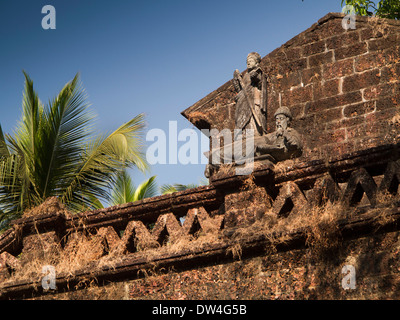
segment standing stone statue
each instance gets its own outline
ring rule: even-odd
[[[267,88],[267,81],[265,76],[259,65],[262,57],[256,52],[250,52],[247,57],[247,73],[242,77],[239,71],[235,69],[233,83],[238,94],[236,98],[235,125],[236,129],[244,130],[249,129],[254,129],[254,136],[260,136],[267,132],[266,102]]]

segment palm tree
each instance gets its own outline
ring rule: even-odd
[[[112,190],[111,196],[110,205],[117,205],[126,203],[133,202],[146,198],[156,196],[157,193],[156,176],[153,176],[143,182],[137,187],[134,186],[131,176],[127,172],[126,170],[122,170],[118,175]]]
[[[71,210],[78,210],[84,206],[92,208],[94,199],[110,200],[110,188],[116,180],[118,172],[128,167],[135,167],[144,172],[148,167],[142,148],[143,146],[142,138],[144,130],[144,115],[140,114],[121,126],[109,135],[94,135],[93,128],[94,115],[89,111],[85,92],[81,85],[78,74],[64,86],[57,96],[46,105],[42,104],[33,88],[33,82],[24,71],[25,81],[22,105],[22,117],[13,136],[4,135],[0,126],[0,218],[4,226],[9,220],[21,216],[24,210],[37,206],[50,196],[55,196]]]

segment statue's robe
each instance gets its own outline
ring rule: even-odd
[[[246,73],[242,78],[243,88],[241,88],[236,98],[235,121],[235,128],[243,130],[250,129],[254,129],[254,136],[261,136],[267,132],[267,80],[261,69],[259,68]],[[249,105],[249,100],[252,105],[256,114],[254,115],[252,109]],[[255,116],[259,119],[261,125],[257,125]]]

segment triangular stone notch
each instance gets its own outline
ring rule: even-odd
[[[356,206],[360,202],[363,197],[364,193],[365,193],[371,205],[376,205],[376,200],[377,186],[374,180],[364,167],[360,169],[353,171],[350,176],[347,186],[342,199],[344,205],[349,206]]]
[[[152,233],[153,239],[157,241],[161,245],[170,239],[171,241],[175,241],[180,238],[184,236],[183,228],[173,213],[169,213],[159,216],[153,228]]]
[[[279,193],[272,206],[272,212],[279,217],[285,217],[296,214],[299,210],[304,208],[308,206],[308,202],[302,191],[301,191],[299,187],[296,183],[289,181],[281,186]]]
[[[200,230],[204,231],[204,233],[214,232],[218,232],[221,228],[223,218],[223,214],[212,218],[205,209],[203,206],[198,208],[193,208],[189,209],[185,220],[183,224],[183,231],[187,234],[192,234],[192,235],[196,232]]]
[[[320,206],[324,205],[329,202],[334,203],[340,200],[342,191],[339,186],[329,173],[319,178],[315,181],[313,189],[307,195],[310,202],[310,205],[315,206]]]
[[[185,234],[193,235],[194,236],[195,235],[202,230],[201,225],[197,216],[198,215],[192,215],[192,217],[186,216],[186,218],[183,224],[183,226]]]
[[[389,162],[385,171],[384,176],[379,186],[378,191],[378,192],[383,193],[387,192],[393,195],[397,195],[400,181],[400,160],[399,160],[395,162]]]
[[[103,227],[98,230],[97,235],[104,237],[105,241],[105,245],[108,252],[110,252],[116,249],[119,245],[121,241],[121,239],[118,235],[114,228],[111,226],[107,226],[109,227]]]
[[[6,280],[12,273],[14,271],[17,269],[21,268],[21,264],[19,260],[8,252],[4,252],[0,254],[0,280]]]
[[[121,241],[120,249],[124,254],[129,253],[133,253],[145,249],[154,248],[160,245],[154,240],[152,235],[146,227],[141,221],[130,221],[127,225],[123,234]]]

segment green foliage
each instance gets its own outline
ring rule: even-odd
[[[112,187],[111,196],[110,205],[118,205],[126,203],[133,202],[158,195],[158,189],[156,181],[156,176],[153,176],[148,179],[144,181],[136,188],[131,177],[126,170],[121,170],[118,174],[116,179]],[[208,184],[208,181],[201,181],[200,185],[195,184],[191,184],[185,185],[177,183],[173,184],[165,184],[160,187],[161,194],[167,194],[171,193],[185,190],[198,187],[201,185],[205,185]],[[103,207],[100,203],[96,208],[101,208]]]
[[[189,189],[194,188],[205,185],[208,185],[208,180],[202,180],[201,179],[200,184],[191,184],[185,185],[177,183],[173,184],[166,184],[162,185],[160,189],[162,194],[167,194],[185,190]]]
[[[162,194],[168,194],[172,193],[189,189],[198,187],[198,185],[194,184],[185,185],[176,183],[177,184],[166,184],[162,185],[160,189]]]
[[[109,135],[95,135],[92,129],[94,117],[89,110],[85,92],[80,83],[78,73],[60,92],[57,96],[46,105],[43,105],[33,88],[33,82],[25,72],[25,81],[22,105],[22,116],[13,135],[4,135],[0,126],[0,211],[0,219],[3,226],[11,219],[20,217],[25,210],[37,206],[50,196],[56,196],[71,210],[78,210],[83,207],[92,208],[97,206],[94,202],[110,199],[109,190],[115,181],[117,173],[126,168],[135,166],[143,171],[148,168],[142,148],[142,139],[144,128],[144,115],[140,114],[121,126]]]
[[[384,1],[380,1],[378,5],[377,13],[377,16],[384,18],[395,19],[400,19],[400,1],[398,0],[388,0]]]
[[[380,0],[377,4],[373,1],[367,0],[342,0],[342,6],[347,5],[353,6],[356,14],[363,16],[372,16],[374,15],[381,18],[396,19],[400,19],[400,0]]]
[[[132,179],[129,175],[126,170],[122,170],[118,175],[112,190],[110,204],[113,205],[118,205],[131,202],[137,201],[146,198],[155,196],[157,193],[157,185],[155,180],[156,176],[153,176],[143,182],[137,187],[134,186]]]

